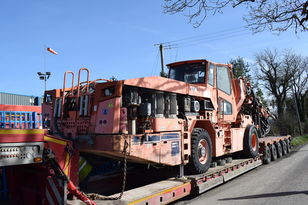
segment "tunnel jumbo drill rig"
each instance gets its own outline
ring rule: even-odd
[[[168,78],[160,77],[148,77],[126,80],[112,81],[101,79],[90,81],[88,69],[84,68],[79,69],[77,86],[74,85],[74,73],[69,71],[64,74],[64,88],[46,91],[43,107],[44,116],[50,126],[51,134],[75,141],[78,145],[79,151],[112,158],[120,159],[126,156],[129,161],[138,163],[168,165],[166,166],[184,165],[193,173],[202,173],[207,171],[210,166],[213,157],[217,158],[226,156],[232,153],[243,151],[247,157],[254,157],[258,155],[258,140],[269,132],[269,126],[267,121],[269,114],[256,97],[249,83],[242,79],[237,79],[233,77],[231,65],[216,63],[205,60],[194,60],[173,63],[168,65],[169,71]],[[72,82],[70,88],[66,88],[66,81],[67,75],[71,75]],[[86,82],[80,82],[80,75],[83,71],[87,73],[87,78]]]

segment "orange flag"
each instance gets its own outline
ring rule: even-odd
[[[58,55],[58,53],[52,49],[51,48],[47,48],[47,52],[48,51],[56,55]]]

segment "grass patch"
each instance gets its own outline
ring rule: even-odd
[[[291,142],[292,145],[295,146],[304,144],[308,143],[308,135],[304,135],[302,136],[298,136],[293,138]]]

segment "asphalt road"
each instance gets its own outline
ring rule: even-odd
[[[287,156],[268,165],[264,165],[253,170],[237,178],[198,196],[194,198],[186,198],[174,203],[178,205],[184,204],[195,205],[239,205],[257,205],[261,204],[263,205],[267,204],[274,205],[290,205],[294,204],[299,205],[308,205],[308,145],[306,145],[297,151],[293,151]]]

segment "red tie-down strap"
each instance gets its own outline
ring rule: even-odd
[[[45,149],[44,152],[45,157],[47,162],[49,162],[53,171],[55,172],[54,174],[63,176],[67,182],[67,188],[70,194],[77,197],[78,199],[82,201],[88,205],[96,205],[96,203],[87,197],[84,193],[77,189],[77,188],[74,184],[65,173],[55,158],[55,155],[53,154],[51,149]]]
[[[69,192],[70,193],[75,196],[80,200],[87,204],[88,205],[96,205],[96,203],[88,198],[83,192],[79,191],[76,187],[72,182],[73,181],[69,181],[67,185],[67,188]]]

